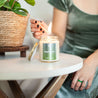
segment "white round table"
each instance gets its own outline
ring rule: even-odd
[[[14,53],[16,52],[12,53],[7,53],[5,57],[0,56],[0,80],[11,80],[28,79],[35,79],[40,78],[51,77],[63,75],[71,73],[76,71],[82,68],[83,64],[83,59],[77,56],[72,55],[68,54],[60,53],[60,60],[58,62],[50,63],[46,63],[40,62],[38,54],[36,54],[32,61],[28,61],[28,56],[27,54],[27,58],[21,58],[20,59],[19,54],[18,52]]]

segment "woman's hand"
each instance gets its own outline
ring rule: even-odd
[[[98,59],[98,55],[97,55],[94,53],[91,55],[86,59],[85,60],[83,66],[83,68],[76,72],[72,81],[71,88],[72,88],[77,91],[78,90],[89,89],[91,87],[93,79],[95,75],[96,70],[98,63],[96,59],[96,56]],[[79,80],[81,81],[78,81]]]
[[[48,26],[42,21],[40,21],[32,19],[30,20],[31,24],[31,32],[34,32],[33,35],[36,39],[40,39],[42,35],[47,35],[47,33],[48,32],[44,31],[48,29]]]

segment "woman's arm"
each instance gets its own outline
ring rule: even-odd
[[[85,61],[86,62],[92,62],[90,63],[94,66],[92,67],[98,67],[98,49],[88,57]]]
[[[98,66],[98,48],[97,50],[85,59],[83,65],[82,69],[81,69],[75,73],[75,75],[72,82],[71,87],[72,88],[76,90],[80,90],[78,89],[82,90],[85,89],[89,89],[91,86],[95,75],[96,69]],[[83,83],[82,84],[77,80],[83,81]],[[87,83],[87,87],[86,85]]]
[[[52,33],[57,36],[59,37],[60,45],[61,47],[63,43],[64,42],[66,29],[67,25],[68,14],[65,12],[59,10],[55,8],[54,7],[53,15],[52,28]]]

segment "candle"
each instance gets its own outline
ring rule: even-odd
[[[44,36],[46,37],[42,37],[39,43],[39,48],[40,60],[44,62],[54,62],[59,60],[59,41],[57,36]]]

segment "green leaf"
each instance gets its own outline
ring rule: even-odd
[[[16,1],[13,7],[13,9],[20,8],[21,7],[20,3]]]
[[[10,6],[8,1],[2,6],[8,9],[11,9],[11,6]]]
[[[0,4],[0,8],[1,7],[5,4],[1,3],[3,4]]]
[[[12,10],[17,14],[24,16],[27,16],[28,12],[26,9],[21,8],[17,8],[17,9]]]
[[[25,0],[27,3],[33,6],[35,5],[35,0]]]
[[[7,0],[0,0],[0,7],[2,7]]]
[[[10,0],[9,3],[10,6],[12,6],[15,0]]]

